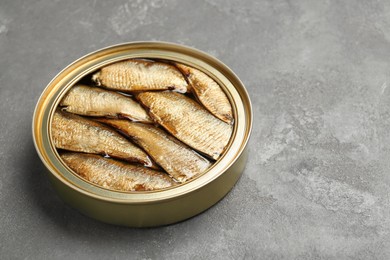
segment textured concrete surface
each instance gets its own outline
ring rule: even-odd
[[[102,259],[115,258],[170,259],[390,259],[390,89],[389,85],[390,45],[390,3],[386,1],[290,1],[286,0],[264,1],[225,1],[221,0],[187,1],[51,1],[47,0],[33,1],[1,0],[0,5],[0,194],[0,258],[56,259],[81,258]],[[43,172],[44,168],[33,147],[31,133],[32,112],[39,95],[52,77],[73,60],[91,51],[113,44],[137,40],[163,40],[189,45],[210,53],[220,59],[233,69],[246,85],[252,99],[255,116],[253,134],[249,144],[251,155],[242,178],[224,200],[203,214],[182,223],[160,228],[139,230],[106,225],[85,217],[63,203],[56,195]]]

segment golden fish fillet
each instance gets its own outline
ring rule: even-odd
[[[125,191],[147,191],[166,188],[173,186],[175,183],[167,174],[146,168],[142,166],[138,166],[110,159],[104,158],[98,155],[78,153],[65,153],[60,156],[66,164],[77,174],[87,180],[102,187],[114,190]]]
[[[92,80],[96,82],[97,85],[116,90],[126,92],[152,91],[157,90],[172,90],[183,93],[187,91],[187,82],[181,73],[174,66],[164,63],[151,61],[130,59],[128,60],[117,62],[102,68],[92,76]]]
[[[195,101],[181,94],[172,92],[145,92],[137,95],[137,99],[145,106],[149,108],[149,112],[156,122],[165,128],[169,132],[177,138],[191,147],[209,156],[214,159],[218,159],[228,143],[232,133],[232,126],[216,118]]]
[[[140,123],[136,123],[125,120],[105,119],[101,119],[100,121],[116,128],[129,137],[149,154],[155,162],[161,166],[166,172],[176,180],[180,182],[183,182],[205,171],[211,164],[210,162],[192,149],[161,129],[152,125],[148,125]]]
[[[62,110],[77,114],[91,116],[108,116],[113,117],[122,116],[135,121],[147,122],[151,123],[152,122],[146,111],[141,106],[141,105],[132,99],[112,91],[104,90],[99,88],[82,85],[77,85],[72,87],[61,101],[59,106],[63,106]]]
[[[119,158],[128,161],[140,163],[149,167],[153,166],[152,162],[148,155],[114,130],[97,122],[92,121],[79,116],[64,112],[56,111],[51,125],[51,133],[54,143],[57,148],[73,151],[89,153],[109,155],[111,157]]]
[[[228,99],[226,95],[218,84],[214,80],[204,73],[194,68],[186,66],[182,64],[175,64],[182,72],[187,78],[190,84],[190,88],[200,102],[208,110],[214,115],[218,118],[229,124],[233,124],[233,119],[232,108]]]

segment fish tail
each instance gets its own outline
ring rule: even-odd
[[[92,81],[93,81],[95,82],[97,86],[101,86],[102,85],[100,79],[100,71],[97,72],[92,75]]]

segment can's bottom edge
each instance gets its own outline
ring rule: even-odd
[[[242,174],[248,157],[247,147],[229,169],[213,181],[197,190],[183,196],[166,201],[161,201],[144,204],[135,204],[117,203],[99,200],[76,191],[66,185],[49,173],[51,182],[63,201],[83,214],[100,221],[110,224],[122,226],[142,228],[149,227],[154,227],[172,224],[186,220],[199,214],[210,208],[224,197],[231,190]]]

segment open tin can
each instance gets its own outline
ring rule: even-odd
[[[209,208],[225,196],[234,185],[242,174],[247,158],[247,152],[246,148],[252,125],[252,110],[249,96],[240,80],[228,67],[214,57],[195,49],[171,43],[157,42],[132,42],[108,47],[89,54],[75,61],[58,74],[48,85],[43,92],[37,104],[33,117],[33,138],[36,149],[49,174],[52,183],[64,201],[84,214],[91,217],[107,223],[135,227],[147,227],[171,224],[191,217]],[[55,111],[61,99],[73,85],[85,76],[108,64],[127,59],[153,59],[173,61],[191,66],[204,72],[218,83],[224,91],[232,105],[234,118],[234,129],[229,143],[222,157],[209,169],[203,174],[184,184],[168,189],[153,191],[124,192],[109,190],[92,184],[84,180],[72,172],[62,161],[53,143],[51,136],[51,122]]]

